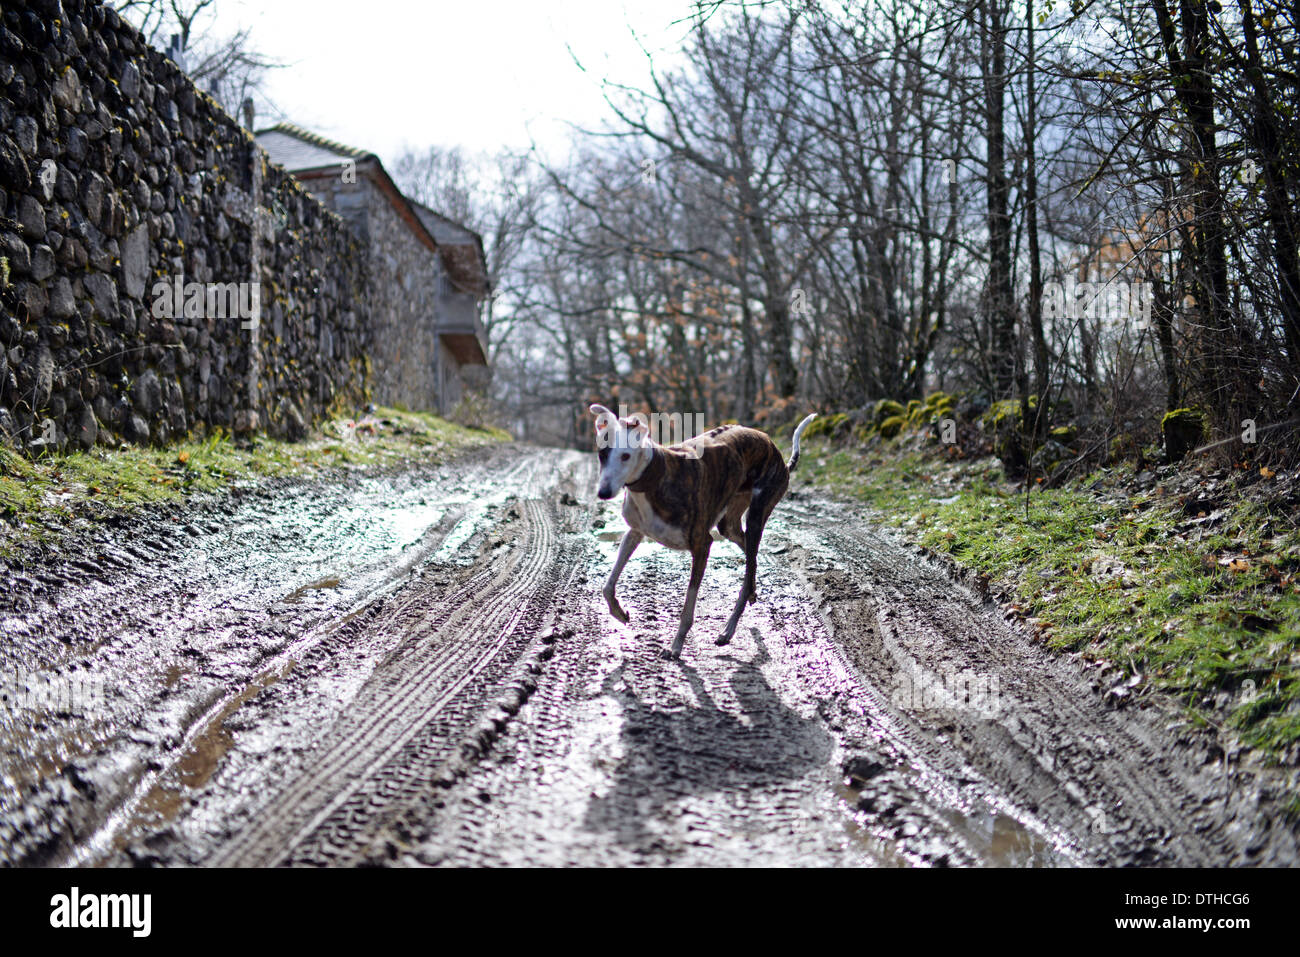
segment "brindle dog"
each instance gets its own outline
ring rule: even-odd
[[[630,619],[615,597],[616,584],[631,555],[644,538],[692,554],[692,570],[677,635],[665,658],[678,658],[693,621],[697,595],[707,564],[714,528],[743,549],[746,556],[745,578],[735,608],[717,645],[725,645],[732,639],[745,605],[756,600],[757,553],[767,519],[786,491],[800,454],[800,435],[816,415],[808,415],[795,430],[792,455],[788,466],[769,436],[757,430],[736,425],[722,425],[680,444],[664,447],[650,440],[648,423],[636,416],[622,420],[603,406],[593,404],[589,410],[596,415],[597,446],[601,469],[598,497],[610,500],[620,488],[627,488],[622,512],[629,528],[622,540],[615,563],[603,590],[612,616],[625,623]]]

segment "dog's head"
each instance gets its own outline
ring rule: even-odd
[[[639,476],[649,462],[653,446],[649,439],[649,425],[644,418],[635,414],[623,420],[602,405],[590,405],[590,412],[595,415],[596,445],[601,470],[597,494],[600,499],[612,499],[622,487]]]

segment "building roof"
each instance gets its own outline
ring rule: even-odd
[[[481,297],[490,292],[490,283],[487,273],[485,253],[481,237],[478,233],[418,202],[410,201],[413,208],[425,226],[433,235],[438,243],[452,281],[459,290]]]
[[[273,127],[258,131],[255,135],[257,141],[267,152],[272,160],[292,172],[340,165],[347,160],[359,161],[378,157],[372,153],[345,145],[313,133],[291,123],[280,123]]]
[[[272,161],[284,167],[301,180],[336,177],[344,163],[353,163],[356,171],[370,178],[385,195],[400,218],[404,220],[418,240],[436,254],[440,250],[433,234],[416,213],[411,202],[397,187],[375,154],[348,146],[318,135],[290,123],[281,123],[255,133],[256,142],[265,149]]]
[[[481,298],[490,292],[484,248],[480,235],[459,223],[407,197],[398,190],[375,154],[324,137],[291,123],[281,123],[256,132],[255,139],[266,151],[272,160],[303,179],[332,174],[347,161],[355,163],[358,171],[370,173],[402,217],[429,247],[439,251],[454,287]]]

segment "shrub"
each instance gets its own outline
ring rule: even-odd
[[[881,435],[886,438],[894,438],[900,433],[907,423],[906,418],[900,414],[890,416],[881,422],[879,429]]]

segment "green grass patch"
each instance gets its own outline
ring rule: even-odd
[[[375,415],[359,421],[339,418],[325,422],[305,441],[294,443],[257,436],[251,441],[236,442],[222,431],[200,439],[189,439],[161,448],[130,447],[46,455],[30,460],[0,445],[0,557],[10,557],[25,543],[47,543],[57,538],[76,515],[181,502],[194,493],[219,491],[235,483],[280,476],[317,474],[340,468],[382,467],[412,461],[439,462],[465,450],[510,438],[502,430],[462,427],[430,414],[383,407]]]
[[[1117,473],[1097,473],[1061,489],[1035,490],[1028,500],[1007,484],[995,459],[956,464],[900,448],[845,449],[814,440],[805,450],[801,478],[815,489],[864,502],[881,522],[999,583],[1049,646],[1116,664],[1114,683],[1131,673],[1181,702],[1192,721],[1234,729],[1244,742],[1274,759],[1294,760],[1300,743],[1300,533],[1293,510],[1235,495],[1212,517],[1186,514],[1180,496],[1154,492],[1118,495]]]

